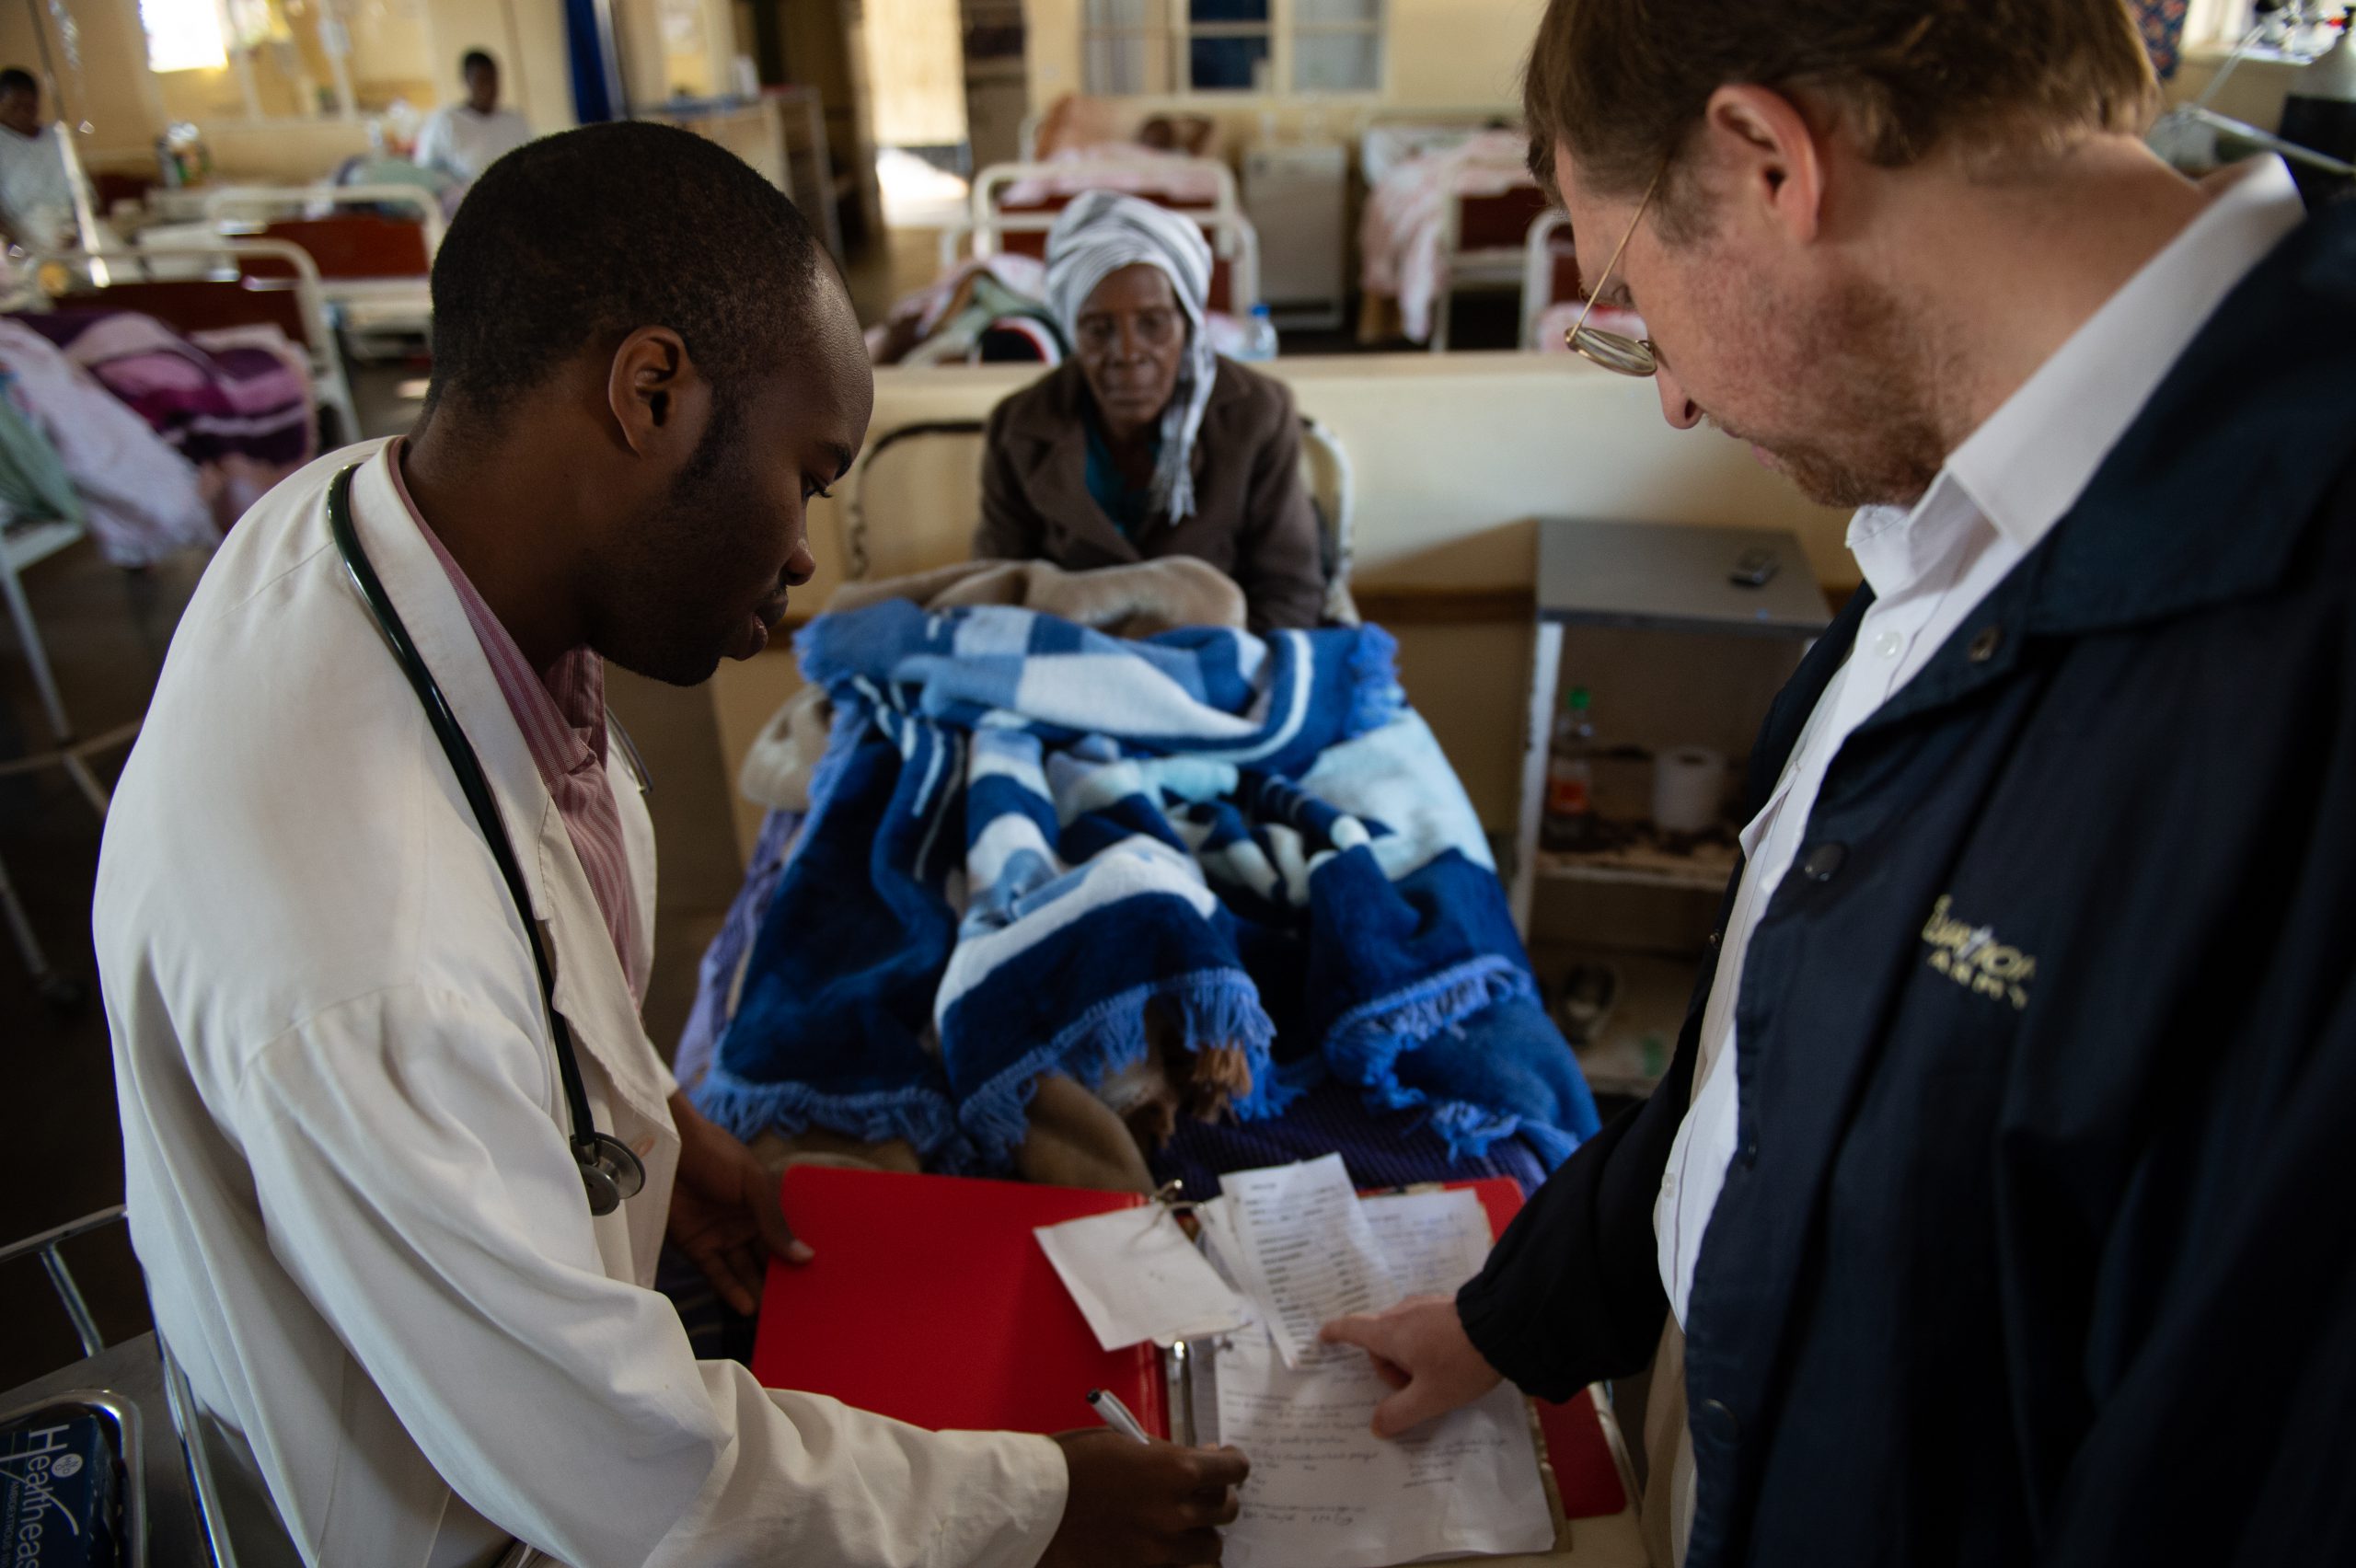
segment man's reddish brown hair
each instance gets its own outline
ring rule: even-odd
[[[1552,191],[1557,143],[1568,148],[1585,189],[1604,197],[1634,197],[1671,162],[1701,122],[1711,94],[1726,84],[1758,85],[1826,106],[1866,159],[1882,167],[1905,167],[1955,139],[1969,138],[1996,150],[2058,144],[2092,130],[2142,133],[2158,100],[2152,64],[2124,0],[1550,0],[1524,77],[1531,168]]]

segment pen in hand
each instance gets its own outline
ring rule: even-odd
[[[1101,1389],[1089,1391],[1086,1401],[1100,1419],[1114,1429],[1140,1443],[1150,1443],[1151,1439],[1136,1417],[1113,1392]]]

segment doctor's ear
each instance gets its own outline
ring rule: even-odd
[[[710,403],[710,386],[695,365],[681,337],[669,328],[651,327],[635,329],[616,348],[609,365],[606,398],[623,443],[636,455],[650,457],[685,439],[688,452],[699,443]]]

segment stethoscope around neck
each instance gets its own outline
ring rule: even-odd
[[[533,953],[572,1126],[570,1145],[583,1182],[592,1215],[606,1216],[643,1189],[646,1172],[638,1156],[618,1138],[597,1131],[566,1020],[555,1006],[553,972],[513,847],[502,822],[488,778],[440,687],[417,650],[361,545],[349,502],[356,464],[341,470],[329,483],[327,508],[331,535],[348,573],[419,699],[467,799],[518,912]]]

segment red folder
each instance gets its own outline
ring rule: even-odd
[[[800,1268],[771,1263],[751,1365],[764,1386],[813,1391],[936,1430],[996,1429],[1049,1433],[1096,1424],[1083,1397],[1093,1387],[1113,1389],[1156,1435],[1170,1433],[1167,1390],[1157,1349],[1148,1344],[1105,1354],[1031,1232],[1037,1227],[1143,1204],[1142,1196],[1020,1183],[801,1166],[786,1171],[781,1197],[789,1222],[817,1255]],[[1628,1505],[1617,1461],[1588,1392],[1538,1407],[1550,1459],[1570,1519],[1618,1514]],[[1523,1203],[1519,1186],[1507,1177],[1468,1182],[1488,1214],[1493,1233],[1501,1233]]]
[[[1157,1435],[1169,1434],[1168,1399],[1158,1350],[1149,1344],[1104,1353],[1032,1233],[1034,1228],[1148,1202],[1143,1196],[1022,1183],[803,1166],[786,1171],[781,1194],[786,1217],[816,1255],[800,1268],[771,1262],[750,1366],[764,1385],[832,1395],[852,1405],[937,1430],[1012,1430],[1045,1434],[1099,1425],[1084,1397],[1093,1388],[1112,1389]]]

